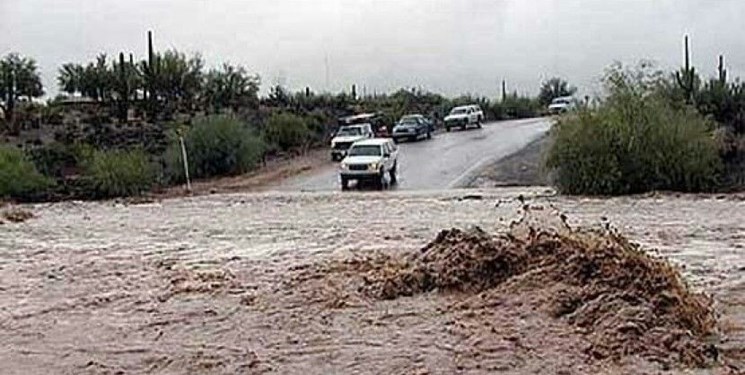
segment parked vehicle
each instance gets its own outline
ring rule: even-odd
[[[450,132],[452,128],[460,127],[463,131],[468,127],[473,125],[477,128],[481,128],[484,118],[484,114],[481,108],[477,105],[469,105],[465,106],[461,106],[453,108],[448,116],[444,119],[446,131]]]
[[[356,142],[352,145],[346,157],[340,164],[340,177],[342,190],[348,190],[351,179],[357,181],[358,183],[367,181],[375,183],[381,189],[389,183],[394,185],[397,181],[398,159],[398,148],[392,139],[388,139],[376,138],[377,139],[364,140]],[[385,179],[389,176],[389,180]]]
[[[365,113],[341,118],[338,120],[339,126],[346,126],[358,124],[370,124],[376,137],[389,137],[392,129],[388,126],[382,113],[378,112],[373,113]]]
[[[565,113],[574,110],[576,107],[576,100],[570,96],[564,97],[558,97],[552,100],[551,104],[547,107],[550,114],[555,115]]]
[[[374,133],[371,124],[359,124],[355,125],[341,126],[331,141],[331,156],[333,161],[342,160],[347,154],[347,150],[351,147],[353,143],[365,139],[369,139],[374,137]]]
[[[434,130],[434,126],[432,122],[422,115],[416,114],[412,115],[407,115],[402,117],[394,127],[392,136],[395,142],[399,142],[403,140],[409,140],[430,139]]]

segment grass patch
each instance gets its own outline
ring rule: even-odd
[[[99,198],[108,198],[140,195],[150,189],[156,181],[156,171],[148,156],[144,151],[137,149],[129,151],[95,151],[88,160],[83,162],[84,176],[84,185],[92,197]]]
[[[48,189],[54,185],[54,182],[40,173],[33,164],[20,149],[8,146],[0,146],[0,199],[15,199],[23,201],[39,199],[44,193]]]
[[[264,142],[246,125],[234,117],[228,116],[211,116],[198,121],[189,129],[185,132],[184,141],[187,152],[190,177],[195,179],[222,176],[238,175],[254,169],[261,161],[265,148]],[[178,138],[174,138],[165,155],[165,172],[167,180],[172,183],[179,183],[184,182],[185,178],[181,148]]]

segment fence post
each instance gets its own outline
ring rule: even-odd
[[[187,187],[187,192],[191,193],[192,190],[190,180],[189,169],[188,162],[187,153],[183,137],[179,135],[179,139],[181,148],[183,162],[186,181]]]

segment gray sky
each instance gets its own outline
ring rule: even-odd
[[[706,75],[715,74],[717,54],[725,53],[731,74],[745,76],[745,0],[306,0],[0,0],[0,55],[13,51],[38,59],[47,91],[57,93],[56,71],[64,62],[87,62],[103,51],[114,57],[119,51],[132,52],[140,59],[147,54],[146,30],[153,29],[157,49],[174,48],[187,52],[201,52],[210,67],[225,61],[241,64],[262,76],[263,88],[278,82],[295,90],[308,85],[316,91],[347,89],[354,82],[369,93],[414,86],[451,95],[471,93],[493,96],[500,92],[499,83],[505,77],[509,89],[527,93],[536,93],[542,79],[558,74],[588,92],[593,91],[604,68],[616,60],[632,63],[642,58],[653,59],[666,68],[680,65],[683,33],[691,34],[695,65]],[[330,72],[327,86],[325,56]]]

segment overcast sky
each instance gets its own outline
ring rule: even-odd
[[[156,49],[175,48],[187,52],[201,52],[210,67],[225,61],[240,64],[261,75],[264,87],[279,83],[295,90],[307,86],[317,91],[347,89],[353,82],[369,93],[414,86],[451,95],[470,93],[492,96],[500,92],[499,83],[505,77],[509,89],[535,94],[543,78],[559,75],[588,92],[593,91],[604,68],[616,60],[631,63],[643,58],[653,59],[665,68],[680,65],[683,34],[691,34],[695,63],[704,74],[715,74],[717,54],[724,53],[732,75],[745,76],[745,0],[304,0],[0,0],[0,55],[12,51],[38,59],[47,91],[55,94],[57,69],[65,62],[87,62],[103,51],[114,57],[119,51],[132,52],[140,59],[147,55],[146,31],[154,30]]]

